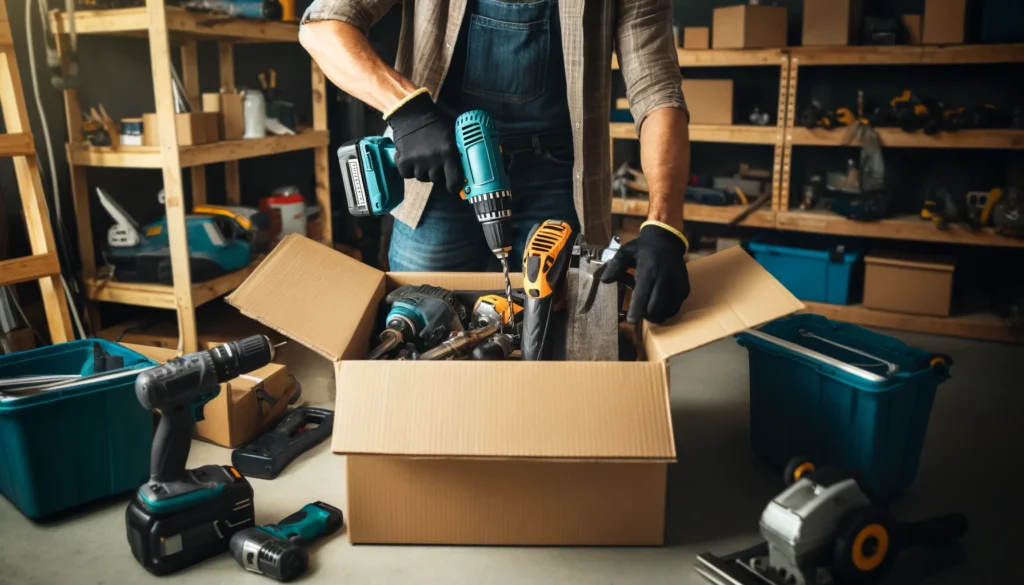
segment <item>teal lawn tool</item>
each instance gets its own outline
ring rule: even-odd
[[[166,218],[142,227],[121,208],[112,197],[101,188],[96,189],[102,205],[116,223],[108,232],[107,241],[103,247],[103,255],[107,264],[113,267],[115,279],[124,282],[140,282],[172,284],[173,278]],[[243,268],[252,261],[254,235],[251,219],[230,212],[230,208],[219,207],[200,214],[186,216],[186,234],[189,252],[191,278],[193,282],[203,282]]]

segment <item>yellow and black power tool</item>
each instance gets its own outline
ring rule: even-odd
[[[547,333],[551,319],[551,312],[564,301],[566,277],[572,253],[572,228],[566,221],[546,220],[534,227],[529,236],[523,259],[523,275],[525,295],[521,355],[523,360],[540,360],[547,358]]]

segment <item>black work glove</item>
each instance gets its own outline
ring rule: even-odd
[[[456,145],[453,120],[438,108],[427,93],[422,93],[401,106],[388,117],[387,121],[393,131],[393,140],[396,147],[395,162],[401,176],[406,179],[414,178],[423,182],[432,182],[446,187],[448,191],[457,194],[462,189],[463,179],[459,153]]]
[[[645,224],[636,239],[624,244],[609,262],[601,278],[603,283],[627,282],[629,268],[635,268],[635,283],[626,320],[633,325],[644,319],[654,323],[661,323],[676,315],[690,292],[688,274],[685,264],[686,242],[678,235],[656,224]]]

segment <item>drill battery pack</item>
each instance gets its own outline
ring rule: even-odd
[[[274,427],[251,442],[233,451],[232,456],[232,464],[246,476],[264,479],[274,479],[297,457],[330,436],[333,428],[334,411],[328,409],[308,407],[300,407],[290,412]]]
[[[236,532],[255,525],[252,486],[236,469],[225,466],[210,465],[193,470],[192,474],[211,481],[216,485],[206,493],[212,494],[201,498],[189,498],[182,504],[163,512],[156,512],[138,494],[126,510],[127,538],[134,556],[147,570],[156,575],[170,574],[228,550],[229,541]]]

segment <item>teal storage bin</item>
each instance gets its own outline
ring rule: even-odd
[[[752,448],[756,454],[781,470],[793,456],[804,455],[817,465],[836,464],[859,473],[862,487],[872,496],[887,500],[909,488],[915,478],[937,386],[949,378],[950,358],[908,346],[897,339],[815,315],[802,314],[767,323],[759,331],[774,339],[760,338],[756,331],[737,334],[737,341],[748,349],[750,378],[750,428]],[[848,363],[857,365],[868,377],[851,372]],[[896,370],[878,361],[889,362]]]
[[[852,302],[851,290],[854,282],[854,272],[859,266],[862,255],[861,251],[842,246],[829,246],[798,239],[794,240],[798,245],[789,245],[756,236],[747,246],[754,258],[798,299],[815,302],[845,305]]]
[[[150,452],[153,430],[153,415],[139,404],[134,391],[136,374],[115,379],[90,383],[66,390],[53,390],[18,398],[0,400],[0,492],[29,518],[40,518],[100,498],[136,489],[148,477]],[[89,339],[0,356],[0,378],[30,375],[92,374],[93,344],[98,343],[107,353],[124,357],[125,368],[139,370],[155,365],[153,361],[120,345],[103,340]]]

